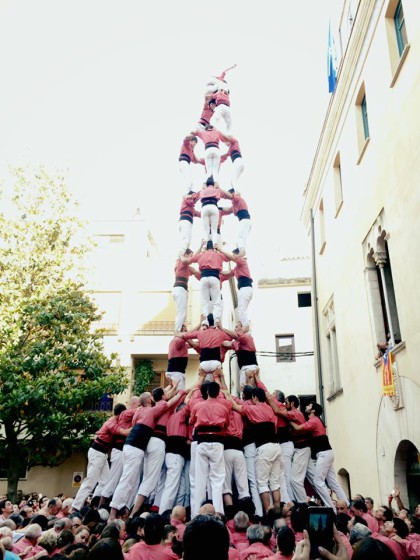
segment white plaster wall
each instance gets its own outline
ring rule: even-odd
[[[319,301],[323,366],[325,375],[325,338],[322,322],[322,311],[330,298],[334,297],[339,362],[343,393],[325,406],[329,434],[335,453],[335,469],[345,468],[350,474],[352,492],[372,496],[376,502],[383,501],[394,485],[395,450],[402,439],[409,439],[419,450],[420,424],[418,417],[419,387],[418,349],[420,342],[420,307],[417,296],[420,274],[420,235],[418,231],[420,210],[420,168],[419,164],[420,128],[420,4],[405,2],[404,7],[408,36],[411,47],[396,83],[392,88],[384,12],[387,2],[378,20],[372,42],[366,38],[369,48],[367,59],[359,63],[344,106],[331,110],[330,119],[335,119],[338,110],[337,127],[326,157],[318,162],[324,167],[320,187],[309,184],[308,199],[313,196],[313,188],[319,189],[314,197],[317,277]],[[381,394],[380,374],[374,367],[375,344],[364,275],[365,266],[362,243],[383,208],[385,219],[401,333],[406,346],[396,357],[402,382],[404,409],[396,412]],[[361,83],[365,84],[371,138],[361,162],[357,163],[359,156],[356,128],[355,99]],[[340,151],[343,194],[343,205],[337,216],[334,199],[332,167],[337,151]],[[322,198],[324,207],[326,247],[320,255],[320,228],[318,207]]]

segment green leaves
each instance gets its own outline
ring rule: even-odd
[[[53,466],[59,464],[70,455],[74,447],[84,447],[104,420],[102,414],[89,411],[90,406],[107,393],[118,394],[125,389],[127,382],[122,370],[111,365],[111,359],[104,354],[102,337],[92,331],[91,324],[101,318],[83,283],[83,271],[90,244],[84,233],[83,225],[77,217],[77,207],[65,186],[63,176],[50,176],[44,168],[13,169],[4,190],[7,211],[0,212],[0,429],[0,444],[6,452],[15,453],[27,460],[29,467],[36,465]]]

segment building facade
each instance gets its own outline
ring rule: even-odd
[[[252,329],[258,352],[258,360],[263,380],[269,390],[280,389],[287,395],[294,394],[300,397],[303,403],[315,398],[315,387],[313,345],[310,258],[280,258],[277,267],[279,276],[275,278],[261,278],[255,287],[253,300]]]
[[[418,153],[420,142],[420,4],[407,0],[344,1],[340,26],[341,59],[338,69],[336,89],[332,94],[304,196],[302,217],[306,230],[313,236],[317,294],[313,293],[316,333],[321,345],[316,357],[322,376],[321,390],[318,395],[325,405],[326,421],[335,453],[335,467],[346,481],[351,492],[374,497],[376,503],[385,503],[394,486],[400,486],[403,504],[412,506],[420,502],[420,379],[417,347],[420,340],[420,307],[416,302],[416,289],[420,280],[420,264],[416,257],[420,249],[419,219],[420,205],[420,167]],[[394,396],[385,396],[379,344],[383,350],[392,345],[393,363]]]

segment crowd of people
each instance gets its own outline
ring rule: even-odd
[[[263,518],[236,508],[229,518],[216,512],[214,505],[209,500],[200,507],[197,514],[189,520],[187,509],[179,505],[162,515],[153,511],[145,511],[130,518],[127,511],[110,523],[108,507],[100,507],[100,498],[89,496],[81,510],[72,512],[73,498],[43,498],[38,501],[36,493],[21,499],[17,505],[4,498],[0,500],[0,560],[34,560],[39,558],[90,560],[199,560],[310,560],[310,540],[306,529],[309,507],[320,502],[295,503],[271,508]],[[374,508],[373,499],[355,495],[349,506],[341,500],[335,500],[336,511],[334,531],[335,548],[333,552],[320,548],[318,557],[333,560],[384,560],[420,558],[420,503],[412,515],[398,497],[395,509],[391,507],[392,495],[388,504]]]

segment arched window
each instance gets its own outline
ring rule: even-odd
[[[404,506],[414,511],[416,507],[420,502],[420,455],[418,450],[414,444],[408,440],[402,440],[399,444],[396,451],[394,466],[394,474],[395,486],[399,487],[401,492],[400,497]]]

